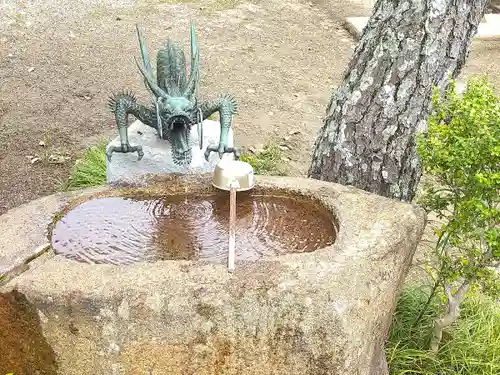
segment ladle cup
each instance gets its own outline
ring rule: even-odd
[[[248,163],[236,160],[229,160],[222,160],[216,165],[212,183],[216,188],[230,192],[230,207],[229,230],[229,241],[228,264],[228,269],[230,272],[234,271],[235,265],[235,235],[236,213],[236,192],[250,190],[254,185],[253,167]]]

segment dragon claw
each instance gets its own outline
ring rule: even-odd
[[[112,154],[112,152],[109,148],[106,152],[106,155],[108,162],[111,162]]]
[[[137,152],[138,156],[137,162],[138,161],[139,161],[143,158],[144,154],[142,147],[143,146],[137,145],[139,146],[132,146],[128,144],[123,144],[120,146],[110,146],[106,152],[106,155],[109,162],[111,162],[112,153],[115,152],[122,153],[126,153]]]
[[[121,148],[120,147],[112,146],[108,148],[106,152],[106,156],[108,160],[108,162],[111,162],[113,152],[121,152]]]
[[[137,149],[138,157],[137,161],[139,161],[143,158],[144,154],[144,153],[141,146],[138,146],[138,151]]]
[[[211,152],[217,152],[220,159],[222,159],[223,155],[226,153],[233,153],[236,160],[238,160],[240,156],[240,154],[236,148],[232,147],[228,147],[222,144],[218,146],[213,145],[209,145],[206,150],[204,154],[206,161],[208,161]]]
[[[239,160],[240,158],[240,152],[235,148],[233,148],[233,153],[236,160]]]
[[[212,146],[208,146],[205,151],[204,156],[206,160],[207,161],[208,161],[210,154],[213,151],[217,151],[217,149],[216,148]]]

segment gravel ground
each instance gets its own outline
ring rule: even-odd
[[[106,106],[107,97],[116,90],[129,89],[135,91],[140,99],[147,100],[147,94],[133,59],[139,54],[134,24],[140,24],[152,56],[167,38],[171,37],[184,44],[187,53],[189,21],[196,21],[201,54],[202,74],[201,95],[208,96],[228,92],[236,96],[240,110],[234,125],[236,141],[242,147],[259,145],[271,140],[282,142],[291,149],[285,153],[290,160],[292,174],[301,175],[307,171],[312,146],[331,92],[341,79],[355,43],[343,27],[344,16],[370,15],[367,1],[289,0],[246,1],[232,0],[208,0],[202,1],[176,0],[34,0],[2,0],[0,7],[0,214],[12,207],[56,191],[61,181],[67,177],[69,169],[85,148],[104,137],[112,137],[117,134],[113,118]],[[500,74],[498,70],[498,43],[476,43],[465,74],[488,72],[496,85],[500,88]]]
[[[338,20],[334,20],[320,8],[299,0],[283,2],[279,0],[244,2],[226,0],[191,2],[110,0],[106,1],[68,0],[62,2],[45,0],[17,2],[6,0],[0,9],[0,75],[1,79],[0,110],[0,172],[0,213],[14,206],[57,190],[59,182],[67,176],[69,168],[85,147],[103,137],[117,135],[113,118],[106,106],[107,97],[114,91],[128,88],[135,91],[141,100],[148,97],[133,59],[139,53],[134,24],[140,24],[152,56],[169,36],[183,43],[188,53],[189,20],[196,22],[201,54],[202,73],[201,94],[206,96],[226,92],[234,94],[239,104],[239,112],[234,125],[237,143],[241,146],[258,145],[272,139],[279,140],[286,136],[294,175],[305,172],[314,134],[319,128],[331,89],[340,79],[353,47],[353,42]],[[293,130],[301,133],[288,136]],[[32,164],[32,158],[40,158]]]

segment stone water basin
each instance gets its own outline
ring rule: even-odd
[[[256,188],[245,195],[238,193],[237,263],[235,273],[229,273],[225,265],[227,248],[227,194],[211,188],[209,176],[151,177],[140,186],[105,187],[46,197],[10,211],[0,218],[0,265],[4,278],[0,291],[9,300],[23,301],[22,306],[29,306],[31,327],[38,325],[39,329],[19,334],[19,346],[32,353],[31,357],[9,356],[37,364],[37,356],[53,353],[54,360],[43,374],[77,375],[90,373],[105,374],[288,375],[356,374],[367,375],[387,374],[383,345],[390,324],[398,290],[407,272],[425,223],[425,215],[419,208],[340,185],[308,179],[256,176]],[[43,342],[43,353],[29,346],[34,342]],[[0,332],[10,326],[0,317]],[[10,348],[0,349],[0,364]],[[48,239],[51,247],[40,252]],[[27,363],[17,363],[18,373]]]
[[[199,260],[222,264],[227,263],[229,219],[229,196],[227,192],[214,192],[206,195],[188,194],[153,197],[102,197],[89,200],[69,210],[55,225],[51,238],[52,247],[55,252],[75,261],[98,264],[103,263],[122,265],[143,261],[150,262],[162,260]],[[305,199],[299,196],[242,192],[237,195],[236,245],[237,253],[236,261],[256,261],[263,257],[270,257],[293,252],[309,252],[332,245],[335,239],[337,229],[334,216],[310,199]]]

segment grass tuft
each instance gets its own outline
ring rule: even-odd
[[[262,151],[255,153],[247,152],[249,153],[244,153],[240,156],[240,160],[248,163],[253,166],[255,174],[266,175],[284,176],[288,174],[288,170],[286,166],[283,162],[283,157],[282,152],[278,145],[269,142]]]
[[[427,350],[434,319],[439,313],[438,295],[433,299],[417,325],[414,324],[428,298],[428,290],[421,287],[412,286],[403,290],[398,302],[386,349],[389,366],[391,375],[402,375],[406,374],[423,375],[500,375],[500,306],[494,299],[478,294],[472,294],[464,301],[460,318],[443,337],[443,343],[436,355]]]
[[[107,141],[101,141],[100,143],[87,149],[81,159],[77,160],[70,172],[70,175],[64,187],[67,190],[77,189],[98,186],[106,183],[106,153]]]
[[[62,185],[62,190],[70,190],[98,186],[106,183],[106,151],[107,141],[101,141],[100,143],[87,149],[81,158],[75,164],[71,170],[69,178]],[[284,176],[288,174],[288,170],[282,160],[282,152],[277,144],[268,144],[263,151],[254,154],[252,153],[242,154],[240,160],[250,163],[253,167],[256,174]]]

